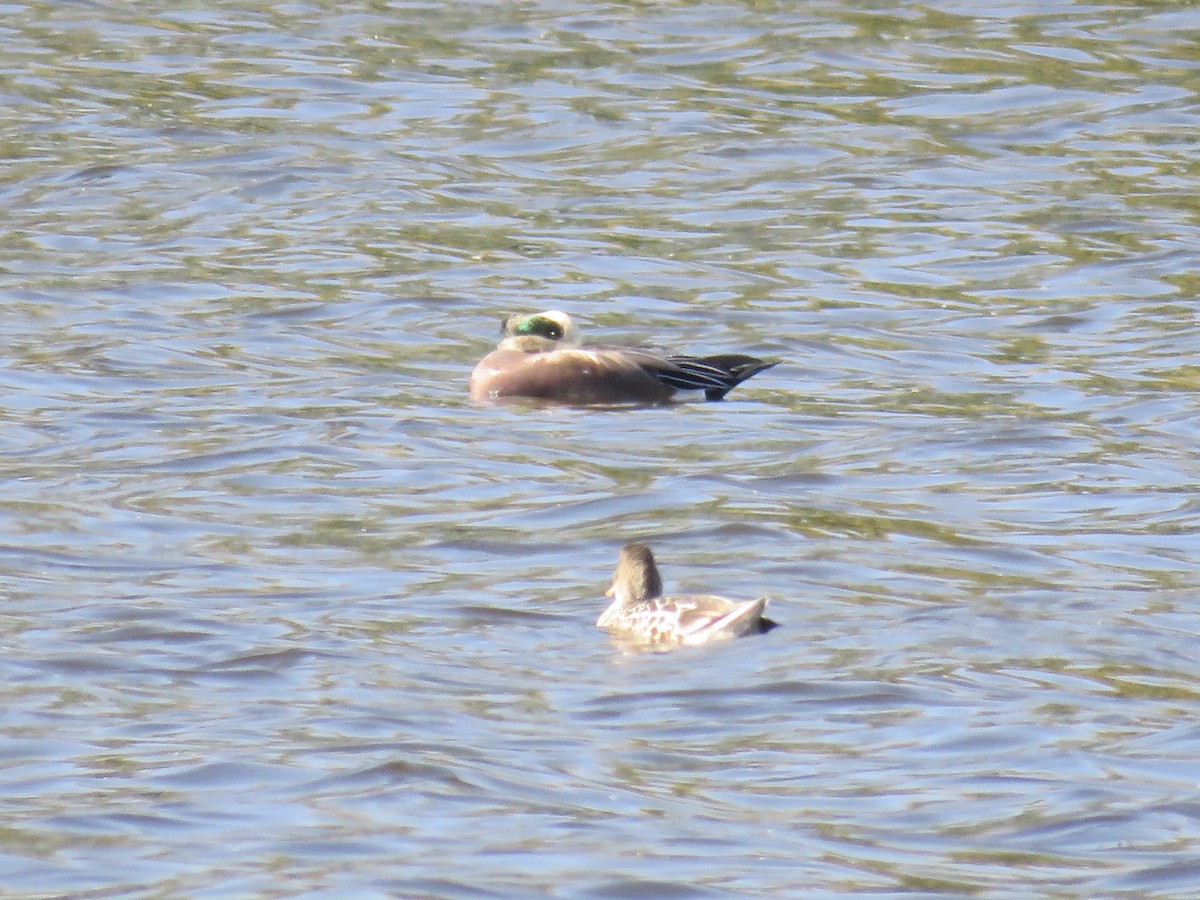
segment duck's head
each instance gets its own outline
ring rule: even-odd
[[[580,346],[579,330],[569,315],[560,311],[552,310],[530,315],[515,315],[502,320],[501,332],[502,336],[501,347],[529,352],[542,352],[555,349]]]
[[[662,581],[652,551],[645,544],[633,543],[624,547],[621,553],[611,588],[606,592],[606,596],[614,597],[622,604],[634,603],[661,596],[663,592]]]

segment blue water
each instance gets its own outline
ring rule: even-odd
[[[1,20],[0,315],[6,350],[0,362],[0,705],[0,883],[11,896],[642,896],[900,894],[1190,897],[1200,888],[1197,620],[1200,344],[1195,12],[1187,8],[1084,4],[386,4],[6,4]],[[470,404],[469,369],[494,345],[502,313],[566,308],[593,339],[781,359],[720,403],[616,411]],[[668,654],[630,654],[593,627],[621,545],[634,539],[653,545],[670,588],[767,597],[781,629],[723,646]]]

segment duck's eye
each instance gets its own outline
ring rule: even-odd
[[[518,325],[515,330],[519,334],[529,334],[541,336],[553,340],[559,340],[563,335],[563,329],[560,324],[550,319],[540,316],[533,316]]]

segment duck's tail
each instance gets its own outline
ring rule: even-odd
[[[763,614],[768,601],[766,597],[740,603],[721,618],[708,624],[703,630],[704,639],[709,640],[736,637],[759,633],[765,633],[778,626],[775,622],[766,618]]]
[[[722,400],[734,387],[758,373],[777,365],[776,361],[766,361],[742,354],[720,354],[703,357],[681,356],[669,356],[669,361],[680,371],[658,375],[660,380],[679,390],[704,390],[707,401]]]

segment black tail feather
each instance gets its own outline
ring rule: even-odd
[[[777,364],[742,354],[721,354],[705,357],[677,356],[667,357],[677,371],[657,373],[657,377],[664,383],[679,390],[703,390],[707,400],[721,400],[734,387],[756,374]]]

